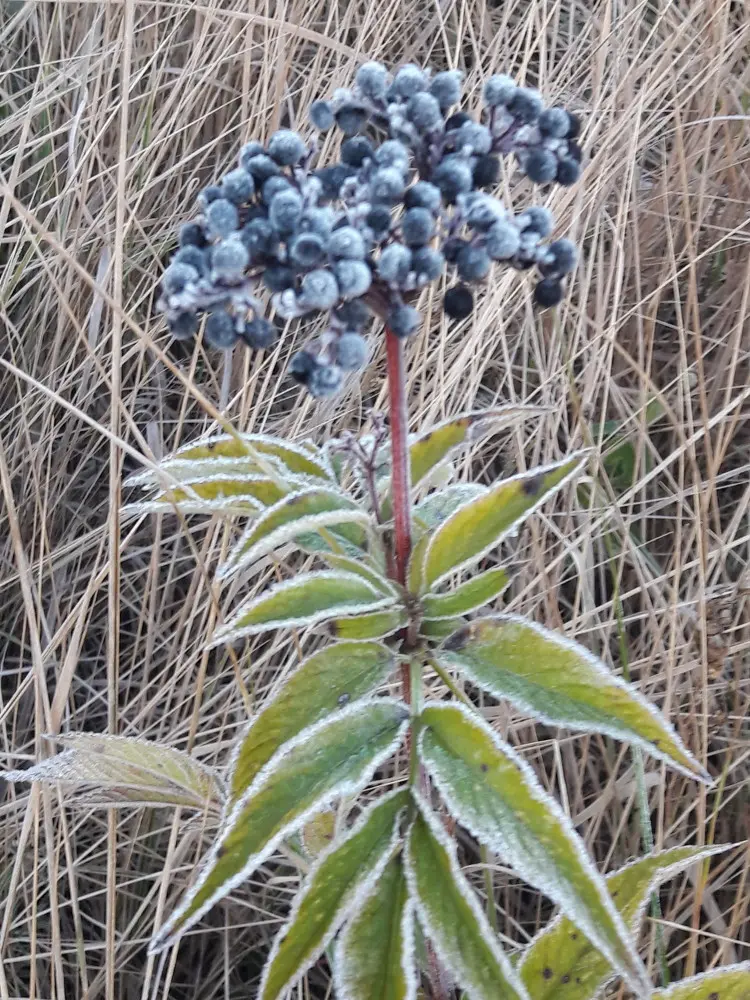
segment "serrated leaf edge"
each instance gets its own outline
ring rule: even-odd
[[[607,939],[600,936],[598,928],[586,920],[586,927],[580,923],[580,916],[572,916],[567,899],[537,877],[532,869],[523,862],[519,865],[516,858],[508,854],[502,841],[495,840],[480,826],[462,811],[438,767],[425,755],[423,743],[429,723],[420,732],[418,742],[419,754],[441,796],[452,814],[476,839],[498,855],[528,882],[536,887],[557,904],[566,908],[569,919],[584,932],[607,959],[631,983],[637,992],[650,988],[646,971],[642,965],[630,933],[609,894],[605,880],[594,865],[570,819],[562,809],[554,797],[545,792],[531,766],[508,744],[501,740],[488,724],[466,706],[457,702],[427,702],[423,709],[442,714],[461,714],[469,725],[483,733],[501,755],[505,756],[516,766],[526,782],[529,793],[557,820],[590,880],[589,884],[596,890],[599,900],[610,916],[623,944],[627,945],[633,961],[633,968],[640,971],[640,981],[615,956]]]
[[[593,449],[583,449],[571,453],[564,460],[533,468],[506,478],[495,483],[488,489],[488,493],[502,486],[544,475],[571,463],[576,462],[574,466],[557,484],[542,492],[541,496],[481,551],[454,565],[427,584],[428,590],[433,590],[454,574],[472,566],[482,559],[505,539],[514,532],[517,527],[526,520],[581,472],[586,462],[593,453]],[[472,503],[486,498],[486,494],[469,501],[457,509],[443,521],[434,531],[424,554],[422,573],[423,581],[428,580],[426,575],[429,557],[436,540],[444,530],[448,528],[452,520],[462,514]]]
[[[389,799],[404,795],[405,788],[401,787],[378,798],[360,815],[354,825],[341,837],[326,848],[314,863],[306,877],[304,885],[295,897],[286,921],[277,934],[267,957],[257,994],[258,1000],[264,1000],[267,981],[273,962],[278,954],[282,943],[295,920],[303,903],[308,896],[315,878],[329,857],[362,831],[376,809]],[[384,844],[382,854],[375,866],[364,876],[353,893],[348,894],[319,945],[305,957],[296,971],[284,984],[276,996],[294,986],[325,949],[346,919],[368,895],[380,877],[399,840],[399,825],[407,804],[396,814],[389,841]]]
[[[679,735],[662,713],[631,684],[626,683],[620,676],[609,670],[604,662],[581,644],[565,635],[546,628],[533,621],[522,616],[510,613],[501,613],[476,619],[476,624],[495,621],[512,623],[529,627],[538,634],[581,656],[596,672],[603,675],[616,686],[633,696],[663,728],[681,751],[690,759],[694,761],[696,770],[692,771],[677,762],[646,740],[632,733],[624,734],[611,726],[587,726],[582,723],[564,724],[545,714],[541,713],[523,698],[489,686],[478,678],[472,668],[453,662],[447,665],[463,674],[474,684],[494,697],[509,701],[521,711],[537,719],[544,724],[560,728],[569,728],[575,731],[601,733],[623,742],[629,742],[639,746],[674,769],[695,780],[699,780],[710,786],[715,781],[702,767],[683,743]],[[461,653],[445,647],[450,641],[450,635],[436,652],[438,660],[441,653]],[[464,627],[471,628],[471,622]]]
[[[486,943],[496,960],[508,982],[516,992],[520,1000],[530,1000],[526,988],[499,944],[486,916],[461,870],[457,860],[454,845],[427,802],[416,789],[412,789],[412,797],[421,816],[440,845],[446,851],[455,885],[476,918]],[[453,957],[449,958],[444,954],[436,937],[433,924],[419,898],[416,886],[416,878],[410,860],[411,826],[406,837],[404,852],[404,868],[410,896],[414,903],[417,916],[445,966],[458,983],[463,986],[463,975],[456,969]]]
[[[266,844],[263,849],[248,858],[241,870],[226,880],[175,932],[171,929],[190,905],[202,884],[202,877],[210,872],[214,863],[218,859],[221,843],[228,830],[232,828],[249,801],[281,766],[288,755],[299,746],[313,739],[326,727],[358,713],[372,704],[389,704],[406,711],[402,702],[395,699],[383,698],[359,701],[307,728],[285,744],[262,769],[225,819],[204,861],[194,884],[188,889],[179,905],[152,938],[147,951],[151,954],[158,954],[180,938],[206,914],[215,904],[243,882],[273,853],[281,842],[338,798],[359,795],[380,765],[390,757],[401,744],[409,725],[408,712],[403,718],[391,742],[364,765],[358,780],[341,781],[309,807],[280,829]]]

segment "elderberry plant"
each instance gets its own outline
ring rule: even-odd
[[[239,519],[241,531],[216,576],[247,588],[262,560],[296,548],[319,564],[240,600],[209,640],[210,647],[232,644],[282,628],[322,633],[328,640],[302,661],[250,719],[221,775],[176,750],[114,737],[67,736],[62,753],[8,779],[61,781],[84,786],[95,801],[200,807],[221,820],[196,879],[152,939],[152,952],[168,948],[287,842],[308,857],[309,871],[268,956],[256,998],[285,998],[319,956],[327,954],[339,1000],[413,1000],[417,995],[446,1000],[456,984],[470,1000],[590,1000],[617,974],[639,995],[674,1000],[746,997],[750,981],[748,962],[654,991],[635,944],[646,901],[660,882],[723,848],[668,847],[602,877],[569,819],[521,757],[490,727],[456,679],[552,725],[627,740],[692,778],[711,780],[659,712],[581,645],[516,614],[476,614],[502,594],[512,578],[508,567],[478,568],[535,510],[582,473],[586,452],[487,485],[446,482],[454,454],[490,434],[539,412],[511,405],[462,415],[407,436],[403,344],[419,326],[418,293],[446,272],[459,278],[445,291],[444,308],[453,319],[469,315],[476,287],[489,278],[494,260],[541,273],[534,295],[541,305],[556,304],[577,254],[569,240],[548,241],[553,219],[539,206],[514,214],[490,193],[506,154],[536,183],[573,183],[579,175],[578,118],[501,75],[487,80],[479,119],[460,109],[461,74],[404,66],[392,76],[377,62],[360,68],[353,88],[312,104],[310,119],[321,132],[337,126],[344,134],[339,163],[317,167],[314,148],[288,129],[242,147],[239,166],[200,194],[201,217],[182,226],[179,249],[163,278],[161,303],[174,336],[193,336],[204,313],[206,342],[227,350],[240,338],[257,350],[274,342],[261,287],[271,293],[272,309],[284,319],[325,312],[325,332],[292,361],[291,373],[317,397],[334,393],[346,372],[364,368],[369,350],[362,332],[373,313],[385,321],[391,420],[374,414],[369,435],[302,443],[225,428],[223,432],[187,446],[129,482],[149,493],[128,512],[218,513]],[[452,835],[456,822],[557,905],[560,912],[511,963],[459,864]],[[425,670],[444,684],[442,696],[424,701]],[[320,829],[332,841],[320,850]]]

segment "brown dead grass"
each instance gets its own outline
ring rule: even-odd
[[[624,479],[600,463],[589,502],[580,491],[537,518],[515,547],[522,568],[509,605],[576,634],[632,678],[669,713],[692,750],[722,781],[707,791],[646,759],[646,780],[655,844],[743,840],[748,833],[748,728],[749,381],[750,27],[745,4],[732,0],[555,0],[445,3],[207,0],[0,3],[0,407],[0,657],[0,737],[6,766],[21,766],[47,752],[43,733],[105,729],[192,748],[202,759],[221,762],[247,710],[226,657],[203,653],[203,641],[221,609],[212,596],[210,569],[231,535],[224,523],[191,520],[190,546],[174,517],[120,525],[121,472],[210,428],[222,377],[211,355],[178,352],[153,314],[154,285],[178,222],[189,216],[197,188],[230,163],[241,140],[261,135],[349,77],[363,57],[463,67],[475,93],[488,70],[507,69],[582,112],[592,157],[582,184],[551,199],[561,225],[586,247],[572,296],[555,317],[532,313],[528,283],[514,274],[497,275],[472,320],[448,330],[433,301],[429,331],[410,347],[412,426],[493,401],[544,402],[551,415],[478,455],[472,471],[483,475],[554,457],[591,439],[602,444],[601,422],[614,420],[632,445],[635,467]],[[90,812],[45,791],[6,789],[0,839],[2,997],[248,996],[264,950],[298,882],[294,870],[269,865],[162,965],[146,958],[144,943],[190,875],[206,841],[200,824],[160,811]],[[607,870],[643,850],[632,755],[619,744],[547,732],[502,709],[487,709],[563,802]],[[662,892],[662,927],[672,976],[750,957],[746,849],[716,859],[707,877],[677,879]],[[282,374],[296,336],[291,333],[271,359],[236,361],[228,411],[239,426],[323,439],[335,429],[361,426],[367,407],[384,404],[382,360],[346,397],[326,407],[298,397]],[[493,868],[502,932],[522,943],[548,911],[501,866]],[[294,646],[283,636],[254,655],[249,697],[264,689]],[[325,969],[313,971],[298,996],[325,996]],[[656,923],[641,938],[653,964]],[[656,398],[663,414],[649,424],[645,405]]]

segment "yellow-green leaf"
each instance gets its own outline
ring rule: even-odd
[[[420,624],[419,632],[421,636],[434,643],[444,640],[465,624],[465,619],[461,618],[433,619],[423,618]]]
[[[341,642],[324,648],[305,660],[250,724],[237,746],[230,765],[229,792],[229,808],[241,797],[263,767],[280,747],[303,729],[377,689],[394,669],[395,657],[387,647],[378,643]]]
[[[68,784],[78,789],[73,800],[80,805],[130,805],[143,804],[219,810],[224,798],[224,791],[216,773],[182,751],[135,738],[87,733],[78,733],[55,737],[55,741],[65,748],[63,752],[42,761],[26,770],[6,772],[2,776],[10,782],[33,781]]]
[[[392,609],[353,616],[348,618],[335,619],[329,623],[327,627],[331,634],[338,639],[356,641],[360,642],[365,640],[380,639],[393,634],[408,625],[408,616],[403,608],[398,607]]]
[[[429,529],[434,529],[458,509],[470,501],[488,493],[488,488],[480,484],[468,482],[453,484],[437,492],[432,493],[414,507],[414,516]]]
[[[396,856],[389,861],[369,895],[359,905],[340,938],[335,966],[335,978],[338,996],[350,1000],[411,1000],[415,997],[417,981],[413,951],[413,910],[410,904],[401,858]]]
[[[302,844],[307,855],[312,858],[318,858],[331,844],[335,840],[337,821],[337,810],[333,808],[323,810],[311,818],[304,826],[300,835]]]
[[[229,621],[215,632],[209,646],[282,627],[295,628],[303,627],[341,616],[358,614],[382,609],[393,604],[396,599],[384,595],[360,577],[353,574],[328,571],[302,574],[271,588],[237,608]]]
[[[674,983],[667,988],[656,990],[652,993],[652,1000],[750,1000],[750,961],[712,970]]]
[[[274,1000],[293,985],[322,952],[343,921],[354,908],[360,913],[363,899],[386,865],[397,835],[397,819],[409,800],[406,791],[398,791],[378,801],[368,809],[344,838],[330,847],[313,868],[295,902],[287,924],[278,933],[268,957],[257,1000]]]
[[[415,903],[420,922],[431,940],[442,963],[472,1000],[526,1000],[526,990],[499,945],[492,929],[471,888],[459,869],[453,844],[425,802],[419,801],[419,811],[408,833],[404,857],[404,864],[410,895]]]
[[[220,836],[214,843],[193,886],[152,941],[151,950],[157,952],[170,945],[218,901],[247,878],[275,850],[279,843],[337,797],[356,794],[400,744],[408,722],[408,709],[401,703],[386,698],[353,705],[303,731],[269,762],[230,814]]]
[[[321,554],[321,558],[333,568],[340,571],[351,572],[362,577],[377,589],[388,595],[396,595],[397,591],[393,583],[375,568],[359,559],[352,558],[347,556],[327,552]]]
[[[346,536],[345,522],[357,522],[361,525],[367,525],[369,518],[367,512],[347,496],[335,489],[321,486],[305,489],[287,495],[265,511],[255,522],[249,525],[217,573],[218,577],[226,578],[234,574],[293,539],[297,535],[336,524],[340,533]],[[365,535],[362,527],[357,527],[356,537],[349,539],[356,543],[364,541]]]
[[[609,671],[603,663],[581,645],[521,617],[513,615],[499,615],[474,621],[447,638],[437,655],[442,665],[457,668],[473,683],[499,698],[506,698],[519,708],[548,724],[601,733],[636,743],[691,776],[711,781],[701,767],[688,752],[664,718],[631,686]]]
[[[424,582],[430,589],[451,573],[471,565],[484,556],[536,509],[542,502],[559,489],[582,469],[589,452],[579,452],[561,462],[531,470],[496,484],[484,494],[468,502],[457,510],[434,531],[424,559]]]
[[[410,594],[418,595],[424,590],[424,578],[423,574],[424,562],[424,557],[431,538],[430,531],[425,531],[414,540],[407,567],[407,589]]]
[[[648,988],[648,979],[630,935],[606,889],[605,882],[590,859],[573,826],[553,797],[543,790],[530,767],[508,745],[503,743],[482,719],[462,705],[445,703],[428,706],[421,715],[423,727],[419,739],[419,753],[453,816],[482,843],[489,847],[526,880],[554,900],[637,989]]]
[[[231,476],[226,472],[201,478],[185,478],[180,486],[159,490],[150,500],[128,504],[123,510],[123,514],[166,513],[173,507],[177,507],[184,513],[210,513],[221,511],[255,514],[265,507],[277,502],[286,495],[287,490],[275,481],[256,474],[238,474]]]
[[[525,950],[518,969],[532,1000],[591,1000],[614,975],[611,965],[586,936],[566,916],[559,916],[541,930]],[[700,860],[727,849],[723,847],[704,848],[676,847],[643,857],[608,875],[606,881],[609,893],[631,933],[636,936],[648,899],[662,881],[675,876]]]
[[[431,593],[424,596],[422,606],[425,617],[432,619],[445,619],[464,615],[488,603],[504,591],[510,581],[507,571],[501,568],[494,568],[475,576],[446,593],[440,594]]]

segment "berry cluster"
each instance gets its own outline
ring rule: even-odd
[[[502,156],[513,154],[525,175],[535,183],[573,184],[580,174],[579,119],[560,107],[545,108],[538,93],[499,75],[486,80],[479,120],[460,109],[462,75],[456,70],[431,74],[414,65],[403,65],[392,77],[383,65],[370,61],[359,68],[352,90],[337,90],[330,101],[313,101],[308,115],[320,133],[337,126],[343,134],[338,163],[316,168],[316,143],[307,144],[297,132],[283,129],[273,134],[266,146],[251,141],[241,149],[238,166],[199,194],[200,218],[181,227],[179,249],[164,274],[159,308],[166,313],[172,335],[185,340],[198,332],[199,314],[207,313],[203,338],[215,348],[230,349],[240,339],[253,349],[269,348],[277,338],[274,325],[265,318],[259,290],[270,291],[274,311],[284,321],[314,312],[328,313],[326,328],[313,345],[294,356],[290,373],[316,397],[337,393],[347,372],[365,367],[370,352],[362,331],[374,311],[398,337],[408,337],[418,329],[421,317],[412,304],[421,289],[448,271],[459,279],[444,295],[444,311],[453,319],[467,318],[473,307],[472,285],[485,281],[495,261],[520,269],[536,268],[541,276],[533,295],[541,308],[556,305],[563,297],[562,279],[576,267],[577,249],[567,238],[545,243],[554,223],[546,208],[531,207],[515,215],[484,190],[498,183]]]

